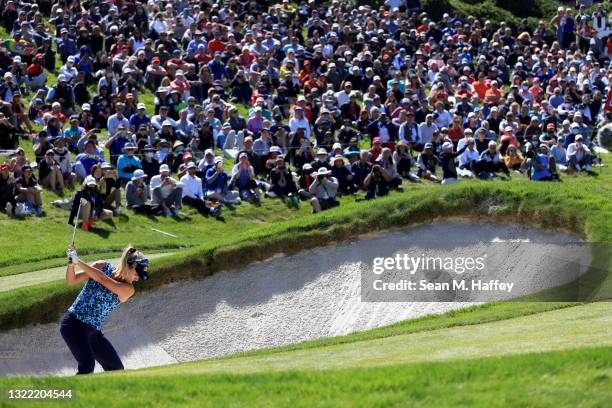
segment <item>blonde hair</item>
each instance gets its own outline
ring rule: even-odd
[[[126,280],[130,270],[130,266],[128,264],[128,259],[129,259],[135,256],[138,260],[145,256],[132,245],[130,243],[124,250],[120,259],[118,267],[114,274],[114,278],[122,280]]]

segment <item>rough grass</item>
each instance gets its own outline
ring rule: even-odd
[[[182,374],[143,376],[108,375],[64,378],[0,378],[0,386],[4,389],[73,389],[73,401],[35,403],[37,406],[71,406],[82,407],[103,406],[124,407],[140,406],[155,407],[179,406],[184,407],[254,406],[259,407],[332,407],[351,406],[384,407],[456,407],[460,406],[485,407],[527,406],[532,407],[602,407],[608,405],[612,386],[612,347],[602,347],[470,360],[459,360],[441,363],[399,364],[387,360],[387,366],[370,368],[355,367],[337,370],[304,370],[251,374]],[[22,402],[9,401],[5,390],[3,406],[23,406]]]

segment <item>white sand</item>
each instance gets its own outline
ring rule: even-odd
[[[257,348],[276,346],[388,325],[398,321],[446,311],[472,304],[469,300],[464,302],[361,302],[361,270],[371,265],[372,258],[406,252],[460,256],[478,256],[491,249],[487,243],[496,242],[494,258],[502,265],[485,278],[521,281],[520,294],[556,286],[570,275],[560,266],[577,260],[571,267],[573,273],[583,273],[590,263],[590,251],[585,247],[566,245],[580,241],[578,237],[562,233],[547,233],[510,224],[482,223],[476,224],[460,221],[445,221],[361,238],[338,245],[305,251],[291,257],[279,257],[235,271],[223,272],[199,281],[172,284],[150,293],[145,293],[120,306],[106,324],[105,334],[118,350],[126,368],[136,368],[209,358]],[[0,333],[0,375],[33,374],[67,375],[76,372],[76,364],[60,337],[58,324],[45,324]]]

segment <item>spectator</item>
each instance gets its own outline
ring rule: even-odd
[[[238,192],[228,190],[228,183],[229,179],[227,174],[223,168],[223,158],[218,156],[214,158],[214,166],[207,169],[205,175],[205,197],[209,200],[218,201],[227,204],[240,204],[241,201]]]
[[[42,199],[42,189],[38,183],[37,179],[34,177],[32,167],[28,165],[21,167],[21,176],[16,179],[15,184],[15,190],[17,194],[16,201],[19,203],[24,203],[29,209],[32,212],[38,217],[42,217],[44,214],[42,207],[43,204]]]
[[[59,164],[55,159],[55,153],[53,149],[49,149],[42,160],[38,163],[39,177],[42,186],[51,190],[59,195],[63,195],[64,183],[62,172]]]
[[[262,194],[261,190],[258,185],[254,169],[250,163],[248,154],[245,152],[240,153],[238,158],[239,160],[232,169],[230,183],[230,189],[239,192],[239,195],[242,200],[253,200],[258,202]]]
[[[73,199],[73,203],[68,222],[71,226],[79,220],[75,220],[78,211],[83,221],[81,227],[83,231],[87,231],[96,224],[98,220],[108,219],[112,218],[112,212],[103,208],[103,200],[98,190],[96,180],[93,176],[87,176],[84,181],[82,189],[77,191]]]
[[[566,158],[569,172],[578,172],[583,171],[590,172],[591,170],[592,156],[589,148],[584,144],[582,135],[578,134],[575,138],[575,142],[570,144],[567,149]]]
[[[15,216],[15,210],[17,204],[15,198],[15,176],[11,173],[9,164],[4,163],[0,165],[0,211],[5,211],[10,217]]]
[[[134,174],[130,182],[127,183],[126,188],[126,198],[127,208],[132,210],[139,214],[150,215],[159,215],[162,213],[158,210],[162,207],[154,207],[151,203],[149,185],[146,183],[147,177],[146,173],[142,169],[137,169]]]
[[[436,171],[437,167],[440,162],[439,158],[434,154],[434,148],[433,143],[429,142],[424,145],[424,150],[419,155],[417,159],[417,177],[423,178],[438,182],[442,181],[436,176]]]
[[[509,170],[506,166],[501,154],[497,149],[497,143],[494,141],[489,141],[487,150],[483,151],[480,156],[480,159],[477,165],[477,173],[479,177],[486,179],[490,179],[497,176],[497,173],[502,172],[508,177],[510,176]]]
[[[133,176],[134,170],[142,168],[141,160],[135,155],[137,148],[131,141],[125,144],[123,149],[124,153],[119,157],[117,161],[117,165],[119,181],[123,187],[130,181]]]
[[[151,178],[150,188],[152,201],[152,205],[160,207],[165,216],[180,216],[180,209],[182,206],[182,184],[181,184],[170,176],[170,167],[166,164],[162,164],[160,167],[160,173],[157,175]]]
[[[337,191],[339,186],[338,180],[331,176],[331,171],[324,167],[322,167],[317,171],[315,180],[310,186],[309,191],[312,196],[311,203],[313,209],[313,213],[317,213],[340,205],[340,202],[336,198]]]
[[[183,187],[182,198],[182,203],[196,208],[201,214],[210,215],[217,217],[220,215],[220,208],[222,207],[212,205],[205,199],[202,185],[202,181],[196,174],[197,167],[194,162],[190,162],[186,167],[188,173],[181,177],[180,181]],[[177,209],[174,210],[173,215],[178,217],[179,213]]]

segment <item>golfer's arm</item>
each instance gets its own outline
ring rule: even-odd
[[[74,285],[79,284],[83,282],[88,279],[88,277],[86,273],[82,272],[77,273],[75,270],[75,264],[70,263],[67,267],[66,274],[66,281],[68,285]]]
[[[104,273],[80,260],[79,261],[79,265],[88,277],[101,284],[109,290],[116,294],[119,298],[121,302],[124,302],[130,298],[134,293],[134,289],[132,285],[127,283],[119,282],[105,275]]]

